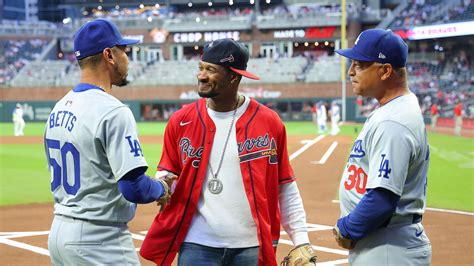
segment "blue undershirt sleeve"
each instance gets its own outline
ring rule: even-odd
[[[384,224],[393,214],[400,199],[400,196],[387,189],[379,187],[368,191],[350,214],[337,220],[337,225],[341,232],[342,236],[356,241],[361,239]]]
[[[153,180],[144,174],[146,169],[137,168],[129,172],[123,177],[118,181],[119,190],[126,199],[131,202],[136,203],[149,203],[155,201],[161,197],[164,192],[164,187],[160,182]]]

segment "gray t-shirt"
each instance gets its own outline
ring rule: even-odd
[[[117,181],[129,171],[138,167],[147,167],[138,139],[135,120],[130,109],[114,97],[98,89],[90,89],[79,92],[71,91],[57,103],[51,113],[46,125],[45,138],[45,149],[50,168],[52,179],[52,190],[54,197],[55,214],[91,220],[115,222],[128,222],[133,218],[136,208],[135,204],[127,201],[122,195],[118,188]]]
[[[427,171],[429,164],[429,150],[425,126],[416,96],[411,93],[396,98],[377,109],[370,114],[353,146],[341,180],[339,193],[341,204],[341,216],[346,216],[352,211],[364,195],[367,189],[371,189],[379,187],[387,189],[401,197],[394,215],[419,214],[424,213],[426,202]]]

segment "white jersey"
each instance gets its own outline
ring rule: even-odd
[[[339,119],[340,115],[340,107],[336,104],[331,106],[331,115],[332,119]]]
[[[46,125],[45,140],[45,148],[52,176],[51,188],[54,195],[55,209],[55,214],[83,219],[112,222],[129,222],[135,214],[136,204],[129,202],[124,198],[119,190],[117,181],[131,170],[140,167],[147,167],[137,136],[135,120],[130,109],[114,97],[98,88],[88,84],[79,84],[75,89],[71,91],[56,104],[50,115]]]
[[[394,215],[420,214],[424,213],[426,202],[426,195],[427,173],[429,162],[429,150],[424,122],[416,96],[411,93],[396,98],[372,112],[365,123],[353,146],[340,183],[341,216],[347,216],[355,207],[368,189],[373,189],[379,187],[387,189],[401,197]]]
[[[24,113],[22,108],[20,106],[18,109],[18,107],[14,109],[13,114],[13,122],[15,122],[23,120],[23,117]]]

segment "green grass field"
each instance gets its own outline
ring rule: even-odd
[[[428,179],[428,207],[462,210],[474,212],[474,175],[473,171],[474,165],[474,139],[436,134],[429,134],[429,140],[431,148],[431,158]],[[0,144],[0,205],[6,205],[23,204],[35,202],[52,202],[52,197],[50,191],[50,176],[47,170],[43,144]],[[155,144],[147,144],[142,147],[146,158],[150,166],[147,174],[154,175],[156,165],[161,155],[161,145]],[[309,122],[286,122],[288,135],[306,135],[315,134],[315,125]],[[139,135],[163,135],[166,123],[138,123]],[[25,136],[43,136],[44,123],[28,123],[25,129]],[[342,127],[341,134],[355,138],[361,127],[360,125],[348,125]],[[0,123],[0,136],[11,136],[13,131],[12,123]]]

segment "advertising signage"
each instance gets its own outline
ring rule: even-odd
[[[470,35],[474,35],[474,21],[465,22],[444,24],[426,26],[414,27],[408,30],[399,30],[394,32],[399,35],[404,39],[415,40],[429,39],[450,37],[459,36]]]
[[[332,26],[328,27],[312,27],[304,29],[286,30],[278,30],[274,31],[274,39],[297,39],[301,38],[312,39],[329,39],[334,38],[334,33],[336,30],[336,26]]]
[[[227,38],[231,38],[237,41],[241,40],[240,39],[240,32],[236,31],[223,31],[221,32],[200,32],[178,33],[174,33],[173,36],[173,41],[176,43],[196,43],[204,41],[205,42],[210,42],[218,39]]]

